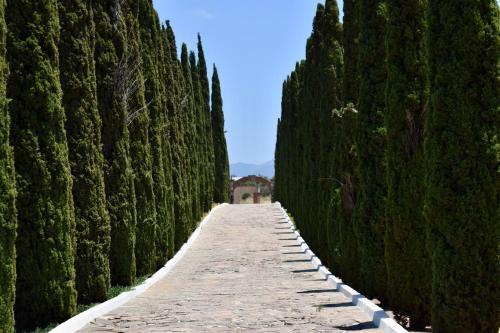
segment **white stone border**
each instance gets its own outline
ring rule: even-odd
[[[319,258],[312,252],[307,244],[296,229],[289,217],[286,211],[278,201],[276,204],[282,211],[285,219],[296,236],[297,241],[301,247],[302,251],[309,256],[315,268],[325,276],[325,280],[333,284],[335,290],[345,295],[351,302],[351,303],[359,308],[370,317],[375,326],[381,329],[385,333],[408,333],[408,331],[401,326],[394,320],[388,316],[384,310],[372,302],[364,296],[352,288],[342,282],[342,280],[335,276],[324,266]]]
[[[81,329],[93,320],[110,312],[143,293],[154,284],[165,277],[179,262],[200,234],[203,228],[209,221],[214,212],[220,208],[229,204],[221,204],[211,210],[207,216],[202,221],[197,228],[191,235],[188,240],[175,255],[173,258],[168,261],[164,267],[159,270],[142,284],[134,288],[130,291],[121,293],[120,295],[105,302],[97,305],[71,318],[50,331],[49,333],[72,333]]]

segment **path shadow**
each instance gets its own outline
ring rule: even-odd
[[[281,254],[286,255],[296,255],[305,254],[305,251],[300,251],[298,252],[284,252]]]
[[[300,247],[300,245],[298,244],[295,244],[291,245],[284,245],[281,247]],[[301,252],[304,253],[306,252]]]
[[[344,302],[340,303],[330,303],[317,305],[318,308],[333,308],[348,307],[355,306],[350,302]]]
[[[299,291],[296,293],[301,294],[306,294],[323,293],[329,293],[336,292],[336,290],[334,289],[318,289],[316,290],[311,290]],[[348,303],[351,304],[353,303]],[[331,304],[326,304],[329,305]]]
[[[291,228],[289,227],[276,227],[273,229],[278,230],[288,230]]]
[[[290,231],[288,232],[274,232],[274,234],[279,235],[294,234],[294,232],[290,232]],[[287,229],[289,229],[288,227]]]
[[[309,273],[318,272],[318,269],[304,269],[302,270],[296,270],[290,271],[293,273]]]
[[[377,328],[374,324],[373,322],[362,322],[364,323],[359,323],[348,326],[335,326],[335,328],[345,331],[355,331],[372,329]]]
[[[312,260],[312,258],[308,259],[304,259],[290,260],[285,260],[282,262],[287,263],[302,263],[311,262]]]
[[[298,239],[298,237],[294,238],[290,238],[278,239],[280,241],[294,241]]]

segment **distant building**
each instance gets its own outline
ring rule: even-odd
[[[271,201],[271,197],[273,186],[272,181],[265,177],[253,175],[245,177],[232,177],[230,185],[231,195],[231,202],[234,204],[240,204],[248,198],[253,197],[253,203],[257,204],[266,201]]]

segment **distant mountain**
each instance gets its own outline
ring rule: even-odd
[[[258,175],[265,176],[269,178],[274,177],[274,160],[261,164],[254,164],[240,163],[230,164],[230,172],[231,176],[243,177],[250,175]]]

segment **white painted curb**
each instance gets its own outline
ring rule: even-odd
[[[214,212],[220,208],[229,204],[221,204],[211,210],[207,216],[202,221],[197,228],[191,235],[188,240],[175,255],[175,256],[168,261],[164,267],[159,270],[142,284],[127,292],[122,293],[118,296],[103,303],[97,305],[71,318],[50,331],[49,333],[72,333],[81,329],[93,320],[110,312],[143,293],[154,284],[166,276],[177,264],[182,258],[200,234],[203,228],[209,221]]]
[[[332,274],[326,267],[322,265],[321,261],[310,249],[304,240],[300,235],[291,221],[286,211],[279,202],[274,203],[282,210],[285,219],[288,223],[291,229],[297,236],[297,240],[304,254],[308,255],[314,266],[318,271],[325,275],[325,280],[331,282],[334,286],[335,290],[342,293],[350,300],[352,304],[356,306],[369,316],[374,325],[379,328],[385,333],[408,333],[408,331],[398,324],[396,321],[389,317],[385,311],[358,292],[342,282],[342,280]]]

